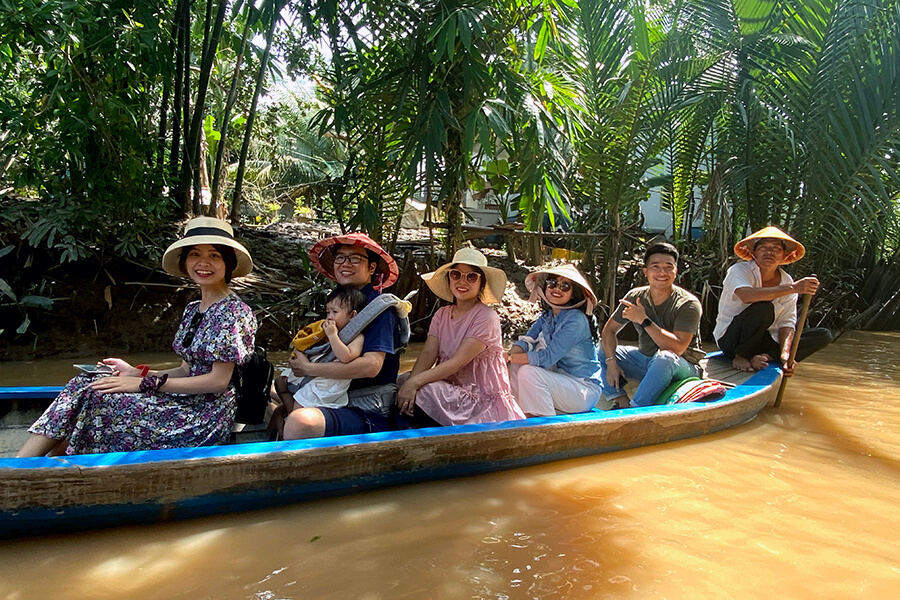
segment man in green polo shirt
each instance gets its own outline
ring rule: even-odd
[[[699,326],[703,308],[696,296],[674,284],[678,270],[677,263],[679,255],[677,249],[669,243],[654,243],[645,251],[643,272],[648,281],[648,286],[635,288],[628,292],[602,330],[600,359],[603,363],[601,373],[604,394],[617,408],[636,407],[653,405],[661,393],[673,382],[692,377],[703,377],[699,362],[705,356],[700,346]],[[618,345],[617,335],[631,321],[638,333],[638,347]],[[622,385],[625,378],[641,379],[640,385],[630,401]]]

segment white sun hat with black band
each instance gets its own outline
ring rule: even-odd
[[[172,275],[182,277],[188,276],[180,268],[179,261],[182,248],[205,244],[229,246],[235,250],[237,264],[231,277],[238,277],[246,275],[252,270],[253,265],[251,256],[245,247],[235,240],[232,226],[226,222],[212,217],[198,217],[191,220],[186,224],[183,237],[169,246],[162,257],[162,265],[165,271]]]
[[[454,265],[463,264],[479,268],[484,274],[486,281],[482,299],[485,304],[500,303],[506,289],[507,277],[503,270],[487,265],[487,258],[475,248],[463,247],[455,253],[452,261],[440,267],[435,271],[421,275],[422,278],[433,293],[440,298],[452,303],[454,299],[449,280],[449,271]]]

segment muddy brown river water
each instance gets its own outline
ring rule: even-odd
[[[900,334],[849,333],[799,367],[780,409],[768,408],[749,424],[703,438],[471,478],[412,485],[277,509],[170,524],[115,529],[75,535],[0,542],[0,600],[142,598],[289,599],[652,598],[681,599],[705,598],[880,599],[900,598],[900,517],[896,516],[900,487]],[[36,365],[0,364],[2,385],[55,383],[72,375],[71,361],[54,364],[44,361]],[[165,362],[165,355],[136,357],[145,362]]]

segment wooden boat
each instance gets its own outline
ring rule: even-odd
[[[708,403],[691,403],[530,419],[519,421],[379,433],[300,441],[240,443],[225,446],[44,458],[0,458],[0,537],[11,537],[65,532],[100,527],[190,518],[219,513],[251,510],[394,485],[478,474],[690,438],[746,423],[774,399],[781,374],[775,366],[751,375],[735,373],[725,361],[712,359],[707,368],[708,375],[732,385],[723,399]],[[8,408],[31,398],[46,396],[60,388],[0,388],[0,406]]]

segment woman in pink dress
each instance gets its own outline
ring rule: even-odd
[[[499,302],[506,288],[506,276],[502,270],[489,267],[483,254],[472,248],[463,248],[454,255],[453,261],[422,277],[435,295],[453,304],[439,309],[432,320],[425,345],[412,370],[398,377],[398,404],[402,413],[413,416],[416,425],[454,425],[523,419],[524,415],[512,396],[501,341],[500,317],[486,304]]]

